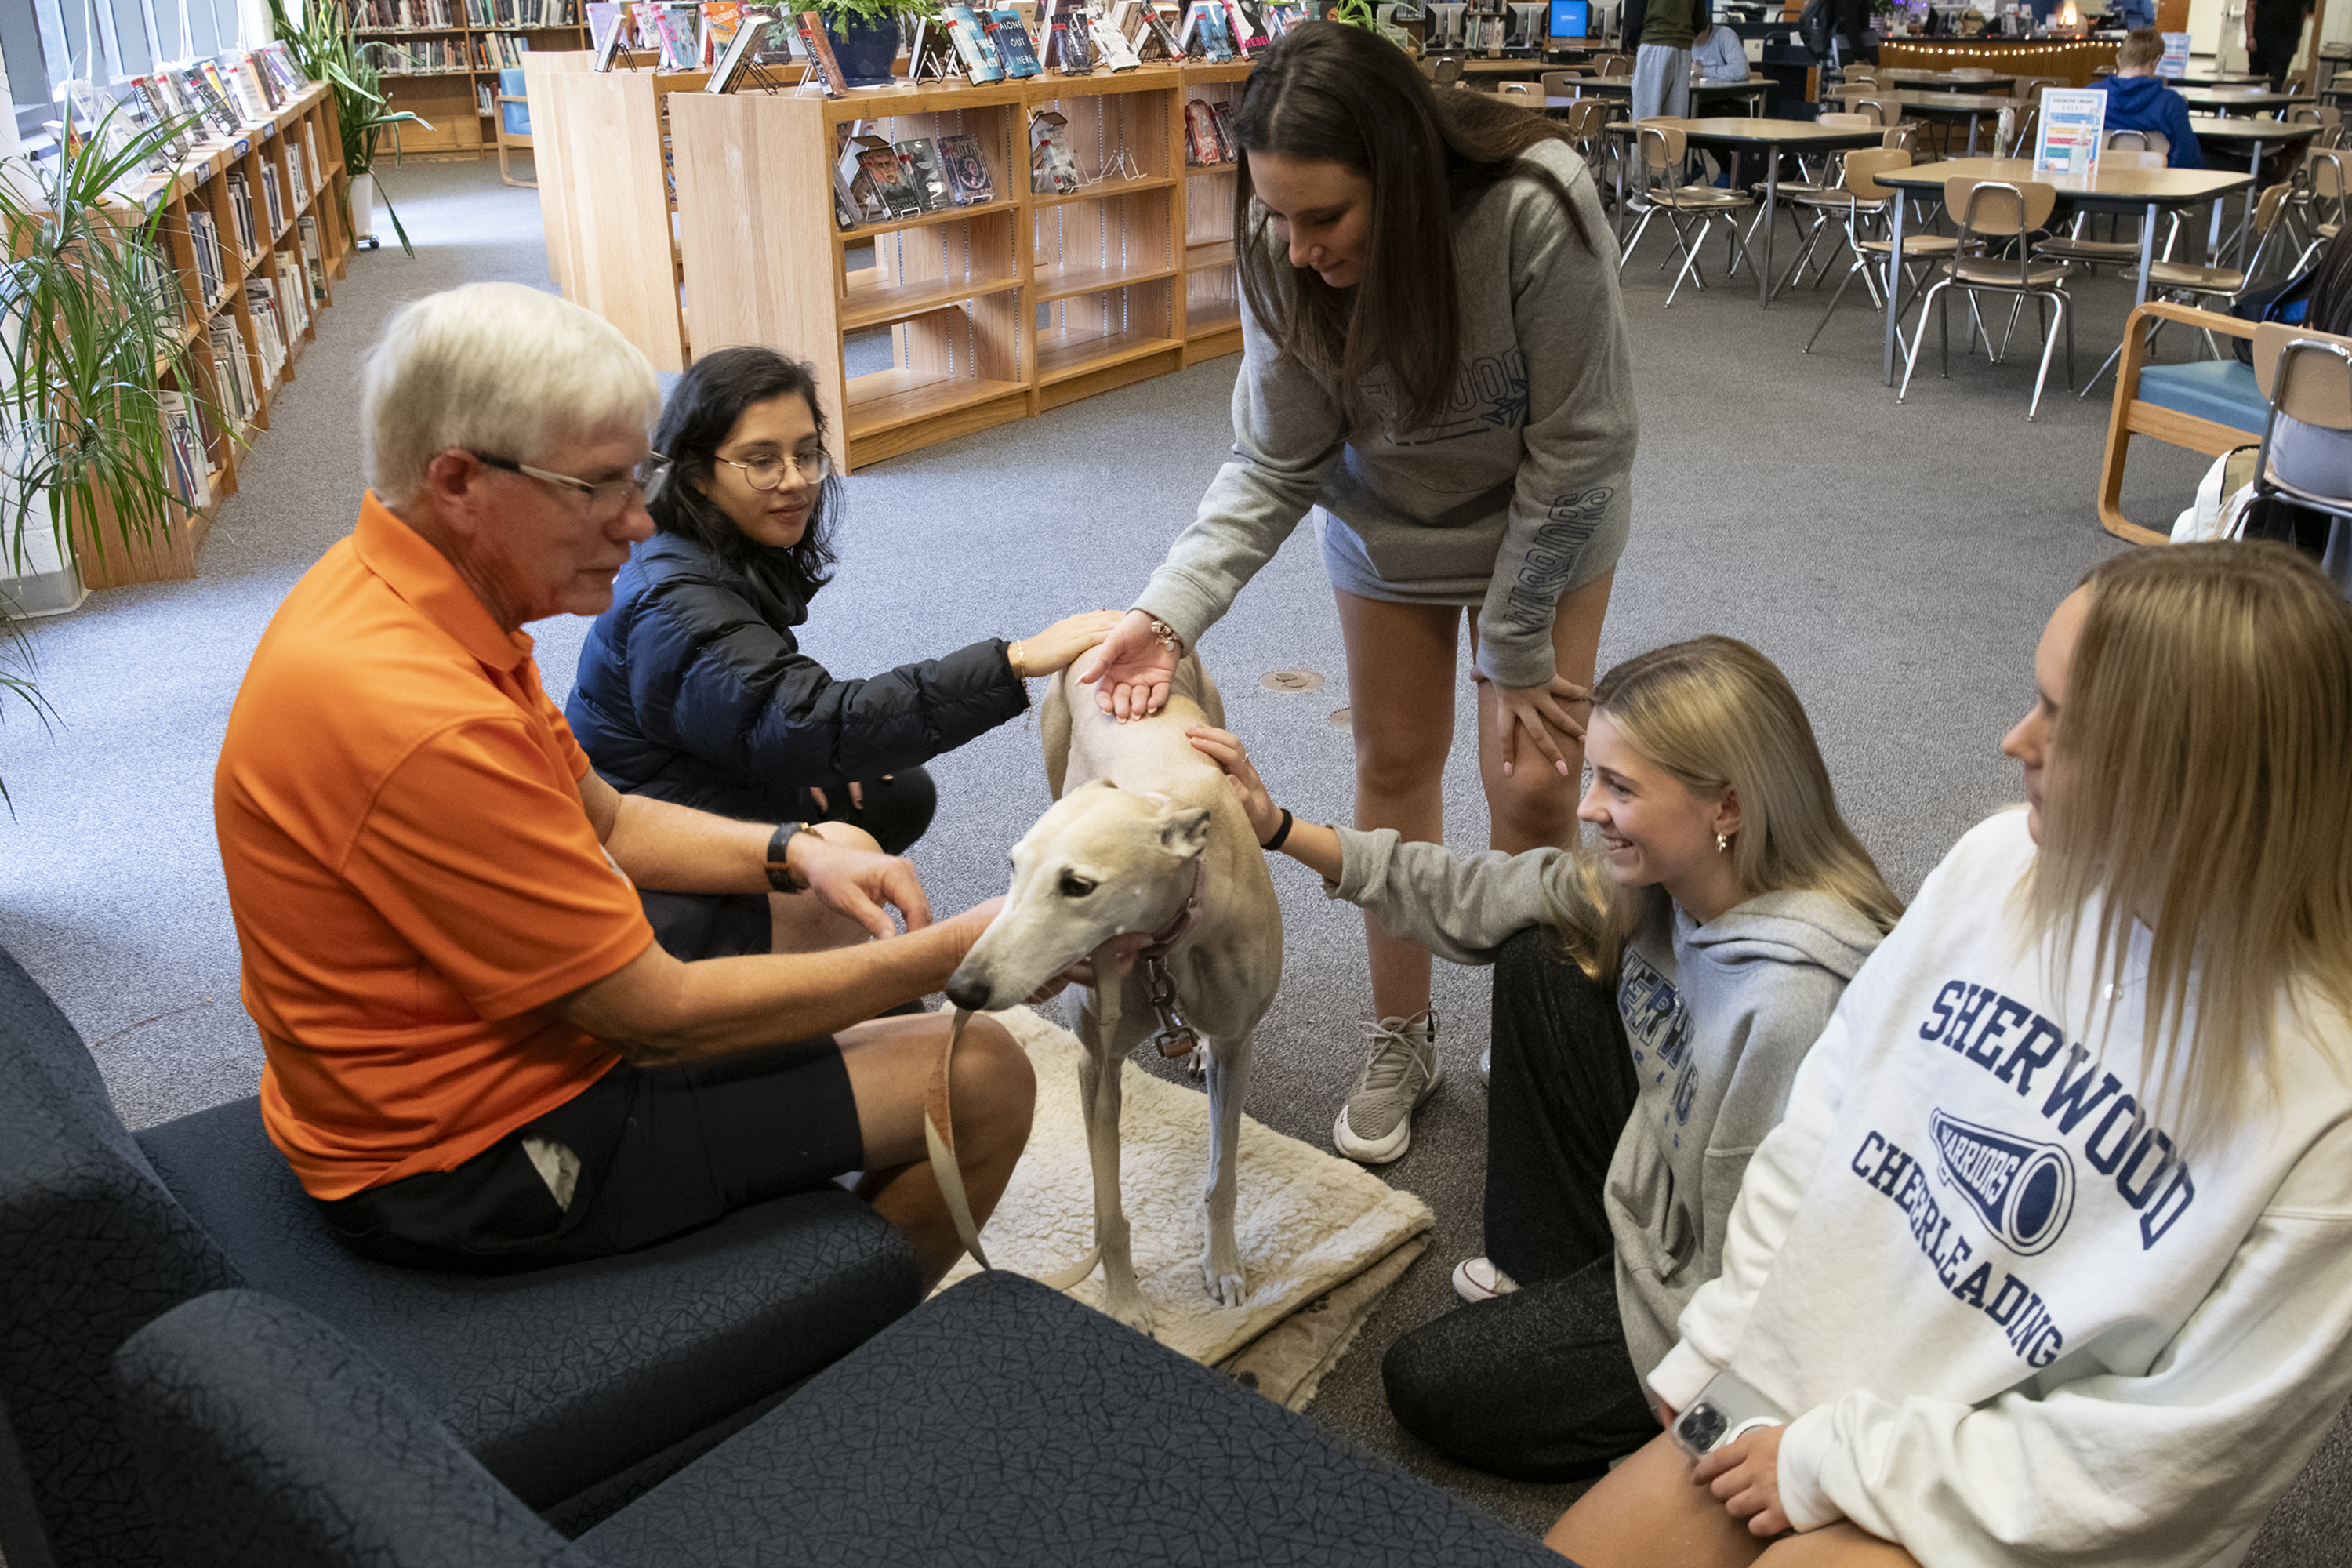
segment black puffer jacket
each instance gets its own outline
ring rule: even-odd
[[[661,531],[638,547],[615,581],[615,603],[594,622],[583,649],[566,719],[598,771],[614,787],[748,820],[785,820],[794,814],[799,789],[866,781],[927,762],[1024,710],[1027,697],[1000,639],[979,642],[940,659],[910,663],[868,679],[837,679],[799,650],[790,629],[807,618],[807,606],[765,570],[731,568],[684,536]]]

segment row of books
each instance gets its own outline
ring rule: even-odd
[[[491,71],[521,68],[523,56],[529,52],[530,46],[528,38],[520,34],[487,33],[475,35],[471,40],[475,69]]]
[[[837,225],[846,230],[866,222],[883,222],[992,202],[997,195],[979,140],[971,134],[956,133],[934,139],[919,138],[893,143],[877,135],[850,135],[836,163],[835,202]]]
[[[214,401],[232,428],[242,431],[259,411],[261,402],[249,357],[245,352],[233,313],[225,310],[209,319],[204,342],[211,363]]]
[[[1234,163],[1236,145],[1230,122],[1231,106],[1223,101],[1213,103],[1196,97],[1186,105],[1185,160],[1190,166],[1207,166]]]
[[[213,466],[207,456],[208,442],[205,434],[199,429],[195,406],[184,393],[165,390],[159,398],[173,469],[172,486],[185,505],[194,510],[210,503],[209,474]]]
[[[257,257],[261,247],[249,182],[242,169],[228,174],[225,181],[230,205],[233,226],[240,255],[249,262]]]
[[[225,294],[228,270],[216,221],[209,212],[192,203],[186,210],[186,221],[202,300],[208,310]]]
[[[362,45],[368,59],[379,73],[388,76],[464,73],[470,69],[465,38],[461,37],[437,39],[417,39],[395,44],[374,38]]]
[[[745,24],[780,24],[784,14],[777,5],[745,4],[743,0],[697,0],[693,3],[662,3],[658,0],[635,0],[629,4],[598,3],[586,6],[591,40],[600,60],[609,60],[614,47],[649,49],[656,52],[660,69],[677,72],[715,68]]]
[[[110,89],[133,126],[169,128],[146,172],[162,174],[185,159],[210,136],[234,137],[247,125],[267,121],[307,86],[282,44],[274,43],[262,48],[181,65],[159,67],[150,74],[133,78]],[[66,95],[73,125],[83,135],[94,134],[114,108],[92,82],[67,83]]]
[[[309,284],[310,298],[314,306],[326,304],[328,297],[324,258],[317,218],[307,215],[297,221],[298,247],[301,257],[303,274]]]
[[[466,0],[466,10],[470,25],[476,28],[537,28],[578,26],[580,17],[574,0]]]
[[[351,23],[353,30],[358,32],[455,28],[462,26],[455,0],[359,0],[352,9]]]

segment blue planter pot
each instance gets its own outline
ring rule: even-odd
[[[887,85],[893,79],[892,69],[900,37],[895,19],[878,22],[848,16],[839,27],[828,23],[826,32],[848,87]]]

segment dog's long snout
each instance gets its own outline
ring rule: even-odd
[[[991,997],[991,987],[976,978],[956,976],[951,978],[946,989],[947,997],[959,1008],[972,1011],[984,1011]]]

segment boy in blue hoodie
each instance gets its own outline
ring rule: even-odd
[[[2180,93],[2164,85],[2155,73],[2165,51],[2161,34],[2153,27],[2133,30],[2118,48],[2116,75],[2092,84],[2109,95],[2104,127],[2108,132],[2126,130],[2161,132],[2168,141],[2168,167],[2193,169],[2203,167],[2203,153],[2190,125],[2189,106]]]

